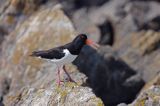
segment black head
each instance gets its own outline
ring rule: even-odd
[[[80,44],[78,45],[82,44],[85,44],[87,39],[87,35],[85,34],[79,34],[73,41],[73,43],[76,43],[76,45]]]
[[[87,36],[86,34],[80,34],[72,41],[71,45],[72,45],[70,49],[70,52],[73,54],[79,54],[83,46],[86,44]]]

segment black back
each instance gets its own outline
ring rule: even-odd
[[[62,49],[58,47],[56,48],[47,50],[37,51],[33,52],[31,56],[42,57],[40,58],[51,59],[60,59],[65,56],[65,53],[63,53],[63,49]]]
[[[71,54],[74,55],[78,55],[80,52],[83,46],[84,46],[87,39],[87,36],[85,34],[81,34],[77,36],[72,42],[67,44],[63,46],[57,47],[52,49],[39,51],[36,51],[31,54],[31,56],[33,56],[49,59],[60,59],[65,56],[65,53],[63,51],[64,49],[68,49]]]

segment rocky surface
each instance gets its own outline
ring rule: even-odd
[[[21,106],[25,105],[26,106],[62,106],[82,106],[103,106],[103,104],[101,100],[99,99],[93,94],[91,89],[86,87],[81,87],[71,83],[72,84],[68,83],[62,88],[63,87],[59,88],[55,87],[52,86],[45,89],[43,88],[36,89],[34,88],[25,88],[18,94],[14,96],[7,96],[7,101],[5,101],[5,105],[8,106],[15,106],[13,105]]]
[[[114,106],[118,104],[120,106],[135,105],[146,106],[159,105],[159,76],[158,74],[160,66],[160,54],[159,56],[160,48],[160,18],[160,4],[159,0],[79,0],[11,0],[0,0],[0,105],[41,105],[93,105],[98,106],[105,105]],[[70,41],[75,37],[77,33],[87,33],[89,38],[90,38],[102,45],[97,51],[87,46],[84,47],[80,55],[74,63],[74,65],[67,65],[67,68],[72,77],[78,82],[78,85],[70,83],[66,83],[58,89],[55,84],[56,74],[56,68],[54,64],[51,64],[47,61],[29,57],[29,55],[32,51],[46,49],[58,46],[66,43]],[[145,82],[148,84],[141,90]],[[77,98],[69,104],[73,97]],[[156,75],[157,77],[152,81],[151,81]],[[154,81],[157,83],[152,83]]]
[[[131,104],[129,105],[132,106],[159,106],[160,102],[160,74],[158,74],[154,79],[144,86],[143,90],[141,92],[135,101]]]
[[[64,14],[62,10],[60,10],[59,6],[53,6],[50,8],[43,8],[38,11],[33,15],[32,15],[26,20],[21,24],[19,23],[15,30],[11,33],[10,33],[5,41],[2,46],[2,53],[0,67],[0,74],[3,75],[0,83],[2,88],[0,92],[4,105],[8,106],[17,105],[30,105],[35,106],[36,104],[45,106],[50,105],[68,104],[69,105],[77,104],[84,105],[82,104],[91,105],[103,105],[100,99],[99,99],[93,94],[89,88],[85,87],[81,87],[77,85],[70,84],[62,89],[57,88],[55,83],[56,75],[56,66],[53,64],[51,64],[47,61],[43,61],[39,59],[35,58],[29,56],[33,50],[47,49],[61,45],[67,43],[75,37],[75,31],[70,21]],[[82,74],[78,73],[78,71],[75,66],[67,66],[67,69],[72,73],[73,77],[77,82],[78,84],[82,84],[86,77]],[[74,98],[75,102],[70,102]],[[75,85],[76,87],[72,89]]]
[[[156,74],[159,70],[160,63],[159,60],[160,55],[159,54],[159,47],[160,39],[159,41],[160,34],[159,32],[151,31],[153,30],[149,30],[147,31],[143,31],[135,33],[133,33],[129,36],[123,41],[121,43],[119,46],[119,47],[123,48],[127,45],[129,45],[125,48],[125,52],[121,51],[124,53],[119,52],[120,56],[133,68],[136,70],[140,70],[140,72],[144,80],[147,81],[151,80]]]

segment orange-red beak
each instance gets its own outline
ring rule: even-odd
[[[99,47],[99,44],[96,43],[89,39],[87,39],[86,42],[86,44],[96,49],[100,48]]]

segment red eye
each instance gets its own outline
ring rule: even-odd
[[[83,36],[79,36],[83,39],[85,37]]]

